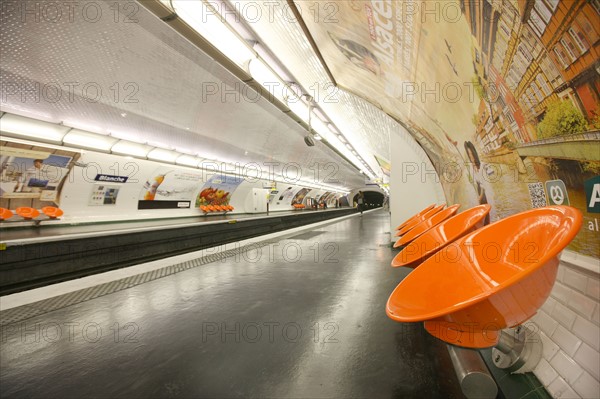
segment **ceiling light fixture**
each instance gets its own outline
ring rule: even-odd
[[[0,119],[0,131],[9,136],[24,138],[35,139],[39,141],[56,144],[61,144],[64,136],[71,129],[70,127],[37,120],[12,114],[4,114]]]
[[[110,136],[100,135],[76,129],[72,129],[64,136],[63,141],[64,143],[76,146],[80,148],[84,148],[103,151],[104,152],[110,152],[111,148],[119,139]]]
[[[120,140],[111,147],[111,152],[122,155],[129,155],[141,158],[145,158],[149,152],[153,147],[147,145],[124,140]]]
[[[231,29],[227,23],[222,20],[222,16],[216,11],[212,5],[205,1],[172,0],[171,3],[178,16],[199,33],[227,57],[240,66],[242,66],[251,59],[255,58],[256,54],[250,48],[247,42]]]

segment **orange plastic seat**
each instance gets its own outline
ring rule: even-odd
[[[63,210],[59,208],[51,206],[46,206],[41,209],[43,213],[47,216],[52,219],[58,218],[64,214]]]
[[[38,217],[40,213],[37,209],[29,207],[20,207],[15,210],[16,214],[28,220],[31,219]]]
[[[498,343],[500,329],[518,326],[533,316],[548,297],[555,282],[561,252],[577,234],[582,224],[582,213],[576,209],[566,206],[549,206],[520,213],[491,224],[471,233],[452,244],[457,250],[438,259],[432,256],[412,272],[398,285],[389,298],[386,307],[387,317],[400,322],[424,322],[425,329],[432,335],[448,343],[468,348],[482,348],[494,346]]]
[[[405,234],[420,223],[425,220],[431,217],[440,211],[446,206],[443,204],[435,207],[426,212],[417,218],[413,220],[406,224],[403,228],[399,230],[396,236],[400,236]]]
[[[432,204],[430,205],[411,217],[397,227],[396,226],[396,230],[400,230],[404,227],[410,222],[415,219],[417,219],[425,213],[435,207],[435,204]]]
[[[426,219],[420,223],[408,232],[401,237],[394,246],[396,248],[396,244],[401,245],[405,245],[412,241],[425,232],[447,219],[455,215],[457,211],[460,206],[459,204],[455,204],[437,213],[428,219]]]
[[[491,205],[483,204],[469,209],[448,219],[432,228],[418,237],[399,252],[394,258],[392,262],[392,267],[399,267],[403,266],[416,267],[417,263],[426,259],[449,244],[463,236],[470,233],[479,228],[483,227],[484,219],[491,209]],[[394,247],[400,246],[399,242],[395,242]]]
[[[0,208],[0,221],[6,220],[9,219],[14,216],[13,212],[11,210],[4,208]]]

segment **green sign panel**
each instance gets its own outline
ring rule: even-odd
[[[588,213],[600,213],[600,175],[595,177],[584,181],[584,189],[586,197],[586,205]]]

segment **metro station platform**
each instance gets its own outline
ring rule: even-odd
[[[389,267],[394,253],[390,246],[389,215],[381,210],[375,210],[274,240],[247,247],[242,251],[173,269],[171,262],[164,261],[165,269],[129,278],[128,283],[104,284],[101,292],[96,287],[2,311],[2,337],[0,345],[0,396],[5,397],[148,397],[243,398],[252,397],[285,398],[459,398],[463,397],[445,345],[425,332],[420,323],[405,324],[392,321],[385,315],[385,302],[394,288],[411,269]]]
[[[345,207],[336,209],[271,212],[267,214],[232,214],[163,219],[126,221],[106,223],[56,224],[52,221],[43,221],[37,226],[34,222],[13,224],[5,221],[0,232],[0,295],[5,295],[58,282],[165,258],[277,232],[356,213],[356,209]]]

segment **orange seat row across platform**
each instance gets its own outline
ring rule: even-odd
[[[208,205],[204,206],[200,206],[200,211],[201,209],[204,213],[223,212],[229,212],[234,210],[234,207],[230,205]]]
[[[424,322],[425,329],[432,335],[450,344],[471,348],[482,348],[495,346],[498,342],[501,329],[519,326],[532,317],[547,299],[555,282],[561,251],[574,239],[582,224],[582,213],[576,209],[566,206],[548,206],[519,213],[477,229],[489,211],[489,205],[481,205],[457,215],[436,226],[416,239],[394,259],[393,266],[403,266],[427,258],[398,285],[389,298],[386,307],[387,317],[400,322]],[[398,256],[408,249],[410,253],[398,261]]]
[[[427,207],[410,218],[408,219],[397,227],[396,226],[396,230],[400,230],[404,228],[407,224],[420,217],[428,211],[435,207],[435,204],[432,204]]]
[[[292,206],[296,209],[304,209],[306,206],[303,204],[292,204]]]
[[[52,220],[58,218],[65,213],[59,208],[51,206],[42,207],[41,212],[35,208],[29,207],[20,207],[16,208],[14,212],[6,208],[0,208],[0,221],[4,221],[13,218],[15,214],[23,219],[27,220],[31,220],[35,219],[39,217],[41,213]]]
[[[405,245],[427,231],[428,230],[454,215],[460,207],[461,205],[455,204],[435,214],[429,218],[424,220],[404,234],[396,243],[398,245]],[[399,232],[395,235],[400,236]]]
[[[444,204],[433,207],[418,217],[413,219],[404,225],[404,227],[397,232],[396,236],[400,236],[405,234],[423,221],[429,218],[439,212],[445,208],[445,204]]]
[[[447,219],[441,223],[432,227],[416,237],[411,242],[405,241],[408,245],[400,252],[395,256],[392,262],[393,267],[407,266],[416,267],[419,261],[423,261],[449,244],[463,236],[483,226],[483,221],[491,209],[490,205],[485,204],[474,207]],[[414,234],[412,230],[394,244],[395,248],[405,244],[402,243],[406,236],[408,238]]]

